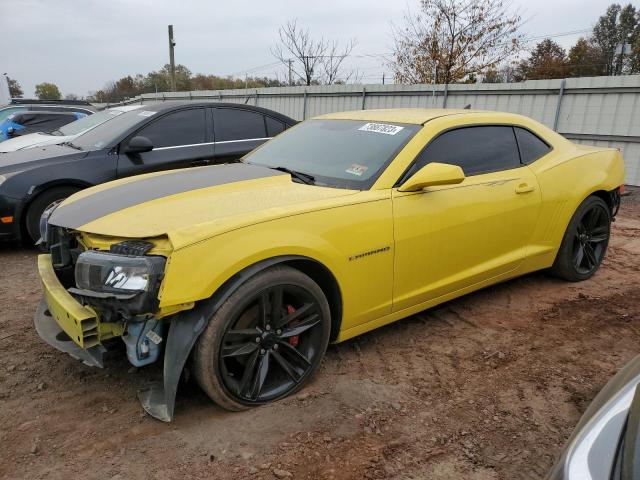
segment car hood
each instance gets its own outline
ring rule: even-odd
[[[90,152],[77,150],[68,146],[58,145],[48,145],[46,146],[37,146],[33,148],[27,148],[13,152],[11,152],[0,155],[0,174],[27,170],[49,162],[53,159],[67,160],[71,157],[85,157]]]
[[[341,203],[341,198],[358,193],[358,191],[329,188],[292,182],[290,174],[259,166],[238,163],[232,164],[162,172],[111,182],[79,192],[62,203],[50,216],[50,224],[94,234],[120,238],[146,238],[168,235],[175,247],[203,239],[233,228]]]
[[[0,153],[5,153],[12,152],[26,148],[30,148],[35,146],[39,146],[57,144],[72,140],[76,136],[67,136],[51,135],[43,133],[34,133],[16,137],[0,143]]]

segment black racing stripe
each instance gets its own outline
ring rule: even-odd
[[[55,209],[48,223],[53,225],[70,228],[76,228],[123,209],[153,200],[193,190],[227,184],[235,182],[282,175],[287,174],[264,167],[240,163],[206,167],[202,168],[178,170],[174,172],[133,181],[97,192],[86,197]]]

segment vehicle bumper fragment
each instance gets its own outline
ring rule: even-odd
[[[60,351],[68,354],[72,357],[83,362],[85,365],[103,368],[103,356],[106,351],[105,347],[101,345],[97,345],[86,349],[82,348],[74,342],[58,324],[51,314],[48,307],[46,300],[42,299],[37,309],[34,320],[35,327],[38,334],[45,342]]]

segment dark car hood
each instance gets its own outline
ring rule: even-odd
[[[82,158],[90,152],[77,150],[68,146],[60,145],[46,145],[48,146],[36,147],[8,153],[0,154],[0,174],[13,172],[17,170],[25,170],[36,167],[44,163],[49,163],[58,160],[67,160],[74,157]]]

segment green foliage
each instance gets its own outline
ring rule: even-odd
[[[160,70],[150,72],[145,75],[125,76],[116,81],[110,82],[102,89],[91,95],[90,100],[103,103],[112,103],[121,101],[144,93],[167,92],[171,91],[171,84],[170,65],[166,64]],[[236,89],[278,86],[283,86],[283,83],[275,79],[252,77],[241,79],[229,77],[220,77],[215,75],[193,74],[185,65],[176,65],[176,91]]]
[[[563,78],[567,76],[568,61],[565,50],[555,42],[549,39],[546,39],[536,45],[528,59],[521,61],[517,68],[516,75],[518,79],[548,79]]]
[[[606,69],[602,59],[602,52],[598,46],[592,41],[581,37],[570,50],[568,55],[569,75],[574,77],[587,76],[593,76],[606,75]]]
[[[23,91],[18,81],[7,76],[8,85],[9,89],[10,97],[13,98],[21,98],[23,95]]]
[[[600,52],[600,61],[605,75],[618,75],[640,72],[634,67],[640,53],[638,38],[640,34],[640,21],[638,12],[630,3],[623,8],[618,4],[612,4],[607,9],[604,15],[600,17],[593,29],[592,42]],[[624,43],[630,43],[634,48],[631,56],[616,55],[616,46]]]
[[[60,100],[62,96],[58,86],[52,83],[44,82],[35,86],[35,93],[38,99],[43,100]]]

